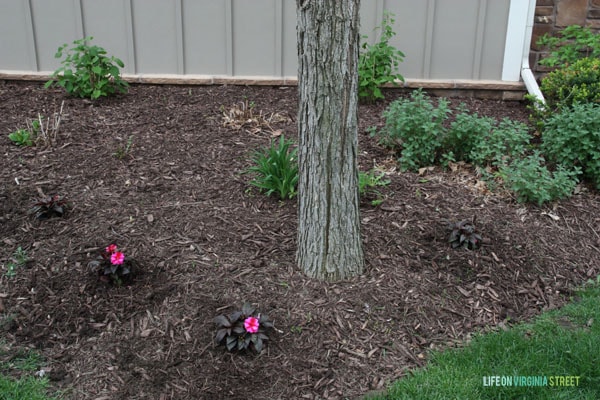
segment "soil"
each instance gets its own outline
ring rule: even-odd
[[[31,347],[42,353],[52,389],[66,389],[66,399],[354,399],[385,386],[427,362],[429,350],[463,345],[476,332],[497,329],[560,306],[573,296],[573,288],[600,273],[600,205],[597,194],[581,185],[573,198],[542,207],[518,204],[508,192],[488,192],[471,167],[457,164],[450,172],[438,168],[401,174],[393,155],[368,135],[367,127],[383,125],[381,113],[388,103],[406,93],[387,89],[385,102],[360,106],[359,148],[361,169],[381,168],[391,183],[378,189],[385,201],[374,207],[366,197],[361,204],[362,232],[367,269],[363,276],[333,284],[305,278],[295,263],[296,200],[282,202],[263,195],[248,185],[251,154],[281,133],[296,138],[297,90],[293,87],[195,86],[132,86],[127,95],[93,101],[69,97],[59,89],[44,89],[42,83],[4,81],[0,83],[0,151],[0,262],[3,266],[0,287],[1,335],[8,348]],[[230,353],[214,343],[214,317],[240,308],[247,300],[276,322],[263,353]],[[50,146],[17,147],[5,136],[36,116],[56,113],[64,100],[63,114],[57,139]],[[135,264],[133,280],[120,286],[105,283],[88,265],[105,246],[115,242]],[[479,114],[528,122],[528,111],[523,103],[472,99],[452,100]],[[473,219],[485,242],[479,250],[453,249],[448,244],[447,223]],[[66,198],[69,204],[63,216],[40,221],[27,212],[41,197],[57,194]],[[26,253],[29,261],[6,274],[19,245]],[[251,109],[250,121],[238,120],[245,103]]]

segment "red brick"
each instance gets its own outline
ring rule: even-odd
[[[537,43],[540,37],[544,36],[546,33],[550,33],[553,31],[553,27],[551,25],[545,24],[535,24],[533,28],[531,43],[531,49],[534,50],[542,50],[542,47],[538,46]]]
[[[586,22],[586,26],[589,26],[592,30],[599,31],[600,31],[600,19],[588,19]]]
[[[536,3],[537,6],[554,6],[555,4],[555,0],[537,0]],[[600,1],[600,0],[594,0],[596,1]]]
[[[537,6],[535,10],[535,15],[538,16],[548,16],[553,15],[554,9],[554,7],[545,7]]]
[[[560,0],[557,7],[556,25],[563,27],[576,24],[581,25],[585,24],[588,7],[588,0]]]
[[[591,19],[600,19],[600,9],[591,9],[593,10],[589,10],[588,13],[587,17]]]

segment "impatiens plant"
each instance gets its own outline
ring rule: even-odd
[[[46,220],[52,217],[63,217],[65,210],[67,204],[66,199],[58,195],[52,195],[54,196],[49,196],[35,203],[29,211],[29,213],[35,215],[36,218],[40,220]]]
[[[118,286],[131,279],[132,266],[130,259],[126,259],[124,253],[118,250],[117,246],[115,244],[111,244],[104,249],[103,249],[97,259],[87,264],[93,269],[97,270],[103,281],[111,281]]]
[[[224,344],[228,351],[241,351],[250,348],[259,353],[263,350],[264,342],[269,339],[265,332],[269,329],[273,328],[273,324],[266,314],[257,313],[255,308],[250,303],[245,303],[240,311],[235,311],[228,315],[220,315],[214,318],[217,328],[215,340],[218,344]]]
[[[482,236],[478,232],[474,225],[474,222],[465,220],[448,225],[451,232],[449,238],[449,242],[453,248],[466,247],[471,250],[479,248],[482,242]]]

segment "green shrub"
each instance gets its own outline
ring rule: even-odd
[[[542,149],[548,159],[559,164],[568,169],[575,167],[580,167],[584,176],[592,181],[600,189],[600,104],[576,104],[570,109],[565,109],[558,113],[551,115],[544,124],[542,136]]]
[[[451,112],[446,99],[440,98],[436,107],[425,93],[420,89],[412,92],[410,99],[399,99],[391,103],[389,107],[384,111],[385,126],[381,131],[373,133],[378,137],[381,144],[396,150],[401,147],[400,157],[401,169],[406,170],[416,170],[421,167],[432,165],[435,161],[437,152],[441,147],[444,134],[443,123]]]
[[[461,104],[455,119],[451,124],[444,137],[443,146],[445,153],[444,157],[446,160],[472,162],[472,154],[478,143],[490,134],[496,122],[493,118],[487,117],[480,117],[477,113],[473,114],[469,113],[464,104]]]
[[[287,141],[282,134],[277,146],[273,141],[269,148],[264,148],[260,151],[256,152],[253,158],[254,165],[245,172],[257,175],[250,183],[266,193],[266,195],[277,194],[283,200],[287,198],[293,198],[296,194],[298,179],[297,148],[290,149],[292,145],[292,141]]]
[[[389,40],[396,35],[391,26],[394,24],[393,14],[385,12],[381,27],[381,35],[379,41],[373,45],[363,42],[359,58],[358,70],[359,78],[359,88],[358,95],[360,101],[369,102],[385,98],[379,86],[389,83],[396,83],[396,80],[404,81],[403,75],[394,72],[403,60],[404,54],[389,44]],[[368,38],[363,35],[363,39]]]
[[[530,138],[527,126],[520,122],[505,118],[491,128],[485,136],[481,137],[475,144],[472,149],[469,157],[475,165],[484,167],[489,165],[498,167],[506,164],[512,159],[521,157],[525,152],[528,146]],[[489,121],[485,120],[483,124],[486,128]]]
[[[52,75],[52,79],[47,82],[45,87],[56,85],[63,87],[70,94],[84,98],[96,99],[102,96],[107,96],[119,93],[126,93],[128,89],[128,83],[121,79],[119,67],[124,68],[123,62],[114,56],[108,57],[106,50],[101,47],[88,45],[87,42],[91,41],[94,37],[87,37],[73,42],[74,46],[67,50],[67,44],[59,47],[55,57],[59,58],[66,57],[61,62],[62,66],[57,69]]]
[[[578,168],[569,170],[560,165],[557,168],[554,173],[550,172],[545,164],[544,158],[540,155],[539,151],[535,151],[532,155],[522,158],[512,160],[510,164],[500,168],[499,172],[507,187],[515,193],[519,202],[529,202],[541,205],[546,202],[569,197],[572,193],[578,181],[577,176],[579,172]]]
[[[600,103],[600,59],[596,58],[584,58],[550,73],[542,79],[541,88],[548,105],[552,109],[570,107],[576,103]]]
[[[541,46],[546,46],[551,53],[539,62],[539,64],[552,67],[575,63],[578,60],[585,57],[596,58],[600,58],[600,33],[595,33],[588,27],[583,27],[576,25],[571,25],[562,30],[558,36],[551,36],[546,34],[539,39],[537,44]]]

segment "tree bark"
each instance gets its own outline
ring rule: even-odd
[[[299,133],[298,239],[297,260],[299,266],[308,276],[325,280],[339,280],[361,274],[365,266],[361,243],[360,230],[357,154],[358,138],[358,86],[359,16],[360,0],[297,0],[299,69],[298,75],[299,99],[298,129]]]

